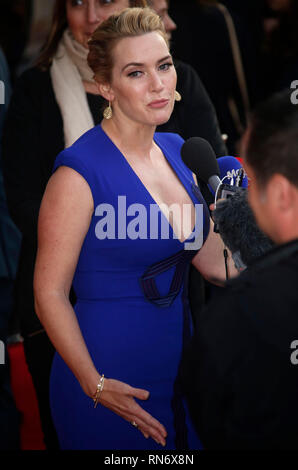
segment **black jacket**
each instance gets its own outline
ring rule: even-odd
[[[202,313],[197,330],[183,362],[184,385],[193,419],[199,436],[205,449],[298,449],[298,406],[297,402],[298,374],[297,355],[293,347],[298,338],[298,240],[273,250],[241,274],[239,278],[229,283],[220,298],[210,303]]]
[[[37,245],[37,224],[39,209],[44,191],[52,172],[53,164],[57,155],[64,147],[63,124],[60,110],[56,102],[49,72],[44,72],[36,68],[25,71],[16,84],[7,115],[3,138],[3,168],[8,205],[12,218],[23,235],[23,239],[16,285],[16,301],[21,320],[22,335],[27,335],[42,328],[34,311],[33,288],[33,276]],[[176,132],[186,139],[197,134],[209,140],[217,155],[224,155],[226,150],[221,137],[214,109],[196,72],[189,66],[180,62],[176,65],[178,78],[177,89],[182,96],[182,101],[175,104],[175,109],[168,123],[161,126],[156,130]],[[102,120],[103,101],[101,97],[88,94],[88,102],[96,124]]]

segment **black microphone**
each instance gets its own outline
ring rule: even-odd
[[[181,153],[182,159],[186,166],[195,174],[199,176],[201,180],[210,185],[215,193],[221,182],[219,166],[218,165],[215,154],[209,142],[202,138],[198,137],[193,137],[185,141],[181,149]]]
[[[183,161],[190,170],[197,175],[204,183],[209,184],[212,189],[217,196],[217,198],[225,199],[232,196],[240,188],[238,187],[221,183],[221,171],[214,152],[209,142],[202,138],[198,137],[193,137],[185,141],[181,149],[181,156]],[[239,162],[233,157],[222,157],[223,162],[222,169],[225,177],[227,170],[233,170],[235,167],[239,169],[240,165]],[[214,232],[219,232],[216,223],[214,226]]]

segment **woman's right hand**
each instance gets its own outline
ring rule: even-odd
[[[149,392],[142,389],[134,388],[123,382],[112,379],[105,379],[104,387],[99,399],[100,404],[108,408],[131,424],[135,423],[146,439],[150,437],[156,441],[160,445],[165,446],[166,442],[167,432],[164,426],[143,409],[134,399],[147,400],[149,397]]]

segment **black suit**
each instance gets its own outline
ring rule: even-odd
[[[298,406],[297,401],[298,379],[298,366],[290,360],[294,350],[290,348],[293,342],[298,340],[298,240],[276,248],[260,259],[237,279],[230,282],[220,298],[210,303],[200,316],[198,328],[183,362],[184,383],[192,417],[203,445],[207,449],[298,449]]]

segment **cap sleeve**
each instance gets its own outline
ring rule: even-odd
[[[86,164],[82,160],[81,158],[67,149],[66,149],[59,153],[54,163],[52,174],[61,166],[66,166],[73,169],[77,172],[85,179],[89,186],[91,191],[94,202],[95,202],[95,194],[94,173],[92,172],[92,168],[88,169]]]

